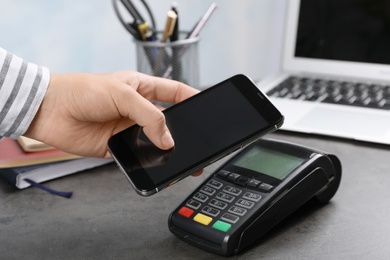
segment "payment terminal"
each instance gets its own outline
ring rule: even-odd
[[[268,139],[260,139],[244,149],[219,168],[186,198],[169,216],[168,224],[171,232],[183,240],[202,249],[221,255],[231,255],[239,252],[251,244],[305,203],[312,198],[317,200],[321,203],[326,203],[332,198],[338,189],[341,178],[341,164],[337,156],[306,147],[287,142]]]

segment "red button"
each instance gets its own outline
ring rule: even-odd
[[[183,207],[177,212],[181,215],[188,218],[192,216],[194,212],[192,209],[188,208],[183,206]]]

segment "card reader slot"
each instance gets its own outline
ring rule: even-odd
[[[218,254],[221,254],[222,250],[222,244],[218,244],[212,241],[204,239],[195,235],[189,233],[177,227],[173,226],[171,228],[170,226],[170,231],[175,234],[180,238],[185,241],[195,246],[200,246],[203,248],[207,248],[208,251]]]
[[[189,220],[181,217],[175,214],[170,216],[169,223],[175,223],[168,226],[170,231],[175,234],[181,239],[191,244],[205,249],[208,251],[218,254],[223,254],[224,250],[223,245],[224,245],[223,241],[227,234],[220,232],[216,232],[208,226],[203,226],[200,224],[195,224],[194,226],[193,220]],[[203,238],[207,237],[208,239]]]

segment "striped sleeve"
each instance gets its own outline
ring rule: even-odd
[[[45,67],[36,65],[25,61],[1,48],[0,49],[0,138],[9,137],[14,139],[26,132],[42,101],[49,83],[50,77],[49,70]]]

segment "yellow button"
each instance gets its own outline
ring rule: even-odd
[[[194,218],[195,221],[202,224],[207,226],[208,225],[211,223],[213,219],[212,218],[200,213],[198,213]]]

